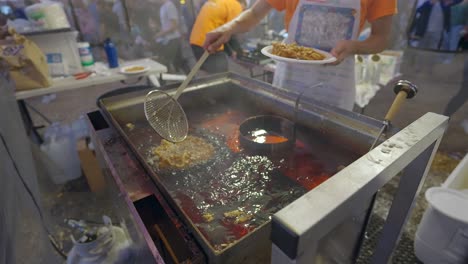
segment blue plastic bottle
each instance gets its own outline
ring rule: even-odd
[[[117,50],[114,44],[109,37],[105,42],[104,47],[107,56],[109,67],[110,68],[115,68],[119,67],[118,59],[118,55]]]

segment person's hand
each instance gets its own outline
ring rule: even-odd
[[[356,52],[356,43],[355,41],[345,40],[341,40],[343,41],[339,41],[337,45],[332,49],[331,54],[338,60],[334,62],[326,65],[338,65],[345,59],[349,56],[354,55]]]
[[[221,46],[229,41],[232,35],[232,34],[231,30],[227,27],[222,26],[208,33],[207,32],[205,43],[203,44],[203,48],[209,52],[212,53],[216,52]]]

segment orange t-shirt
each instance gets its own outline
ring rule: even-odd
[[[209,0],[204,4],[199,13],[193,27],[190,38],[190,44],[195,45],[202,47],[204,43],[206,38],[206,34],[230,21],[237,17],[242,11],[242,7],[240,3],[236,0]],[[223,50],[223,46],[219,50]]]
[[[361,0],[360,30],[362,30],[364,26],[366,21],[372,22],[382,17],[397,14],[397,5],[396,0]],[[285,17],[285,28],[288,29],[289,28],[289,24],[294,14],[296,8],[300,0],[266,0],[271,6],[279,11],[286,10]]]

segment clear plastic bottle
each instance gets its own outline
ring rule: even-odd
[[[90,134],[87,123],[85,117],[86,116],[81,115],[78,119],[73,122],[71,126],[73,134],[74,134],[75,141],[77,141],[81,139],[84,139],[90,136]]]
[[[356,65],[355,72],[356,84],[362,84],[364,81],[364,69],[365,71],[364,64],[364,60],[362,56],[360,55],[356,55]]]
[[[370,76],[370,80],[369,80],[372,85],[377,85],[380,83],[381,67],[381,59],[379,55],[375,54],[371,56],[369,62],[369,67],[371,72]]]

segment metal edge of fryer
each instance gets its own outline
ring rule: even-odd
[[[107,120],[112,124],[119,134],[123,137],[126,144],[131,150],[137,158],[140,164],[144,169],[151,177],[151,178],[156,177],[157,179],[153,179],[153,181],[158,190],[163,194],[166,199],[166,201],[171,207],[175,212],[182,215],[182,217],[178,216],[184,221],[188,221],[188,225],[194,226],[194,225],[190,218],[183,211],[179,209],[175,202],[170,199],[166,198],[171,196],[170,195],[165,187],[162,185],[158,175],[151,170],[153,169],[144,162],[142,162],[145,158],[139,154],[138,150],[134,148],[133,144],[128,144],[129,139],[126,135],[123,130],[118,124],[117,120],[110,114],[106,111],[104,111],[104,115]],[[202,239],[204,243],[201,243],[202,247],[207,244],[210,248],[209,253],[213,252],[217,252],[212,248],[210,244],[203,235],[197,235],[196,238],[198,239]],[[214,257],[218,256],[215,253]]]
[[[371,263],[387,263],[400,236],[405,223],[430,167],[432,161],[448,125],[448,117],[432,113],[427,113],[404,129],[338,173],[328,181],[309,192],[278,212],[273,217],[273,224],[272,235],[274,263],[313,263],[317,256],[320,241],[325,236],[354,213],[363,209],[375,192],[397,175],[400,171],[404,171],[380,237]]]
[[[300,112],[297,119],[299,123],[312,119],[318,121],[330,121],[328,133],[335,133],[341,127],[345,127],[350,131],[359,131],[359,133],[365,137],[359,139],[353,138],[343,139],[343,143],[352,142],[356,140],[360,142],[349,147],[358,148],[358,152],[363,154],[367,152],[372,143],[378,134],[384,122],[373,118],[327,105],[319,101],[309,98],[302,98],[300,106]],[[230,82],[242,88],[246,88],[261,95],[266,95],[284,103],[290,107],[281,114],[292,120],[294,117],[294,105],[297,94],[281,88],[275,87],[261,81],[242,76],[235,73],[222,73],[200,78],[193,80],[191,85],[185,91],[185,93],[196,90],[217,85],[221,85]],[[146,94],[153,89],[161,89],[171,94],[176,92],[178,84],[173,84],[162,87],[158,87],[140,86],[117,89],[102,95],[97,100],[98,108],[111,110],[142,103]],[[379,141],[382,142],[386,139],[400,130],[392,125],[388,130],[385,136]],[[308,124],[312,127],[317,128],[317,124]],[[326,129],[325,126],[320,129]]]

